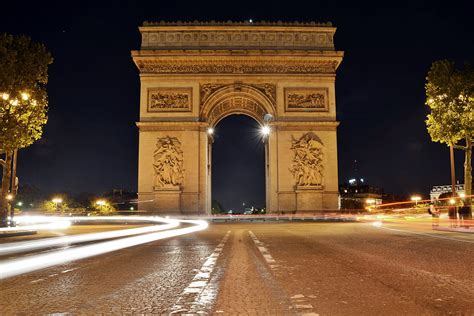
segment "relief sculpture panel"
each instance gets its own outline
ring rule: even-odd
[[[317,88],[285,88],[285,112],[307,112],[324,111],[328,111],[328,93],[327,89]]]
[[[155,173],[155,191],[164,188],[178,188],[182,183],[184,177],[183,158],[183,153],[180,142],[177,138],[166,136],[157,140],[157,147],[153,154],[154,160],[153,166]]]
[[[192,88],[156,88],[148,90],[148,103],[147,108],[148,112],[190,112],[192,109]]]
[[[300,187],[322,189],[323,181],[323,173],[324,169],[323,160],[323,146],[322,144],[313,133],[307,133],[299,139],[293,139],[291,148],[293,155],[292,165],[290,171],[294,177],[296,187]]]

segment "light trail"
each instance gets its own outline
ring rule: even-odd
[[[11,277],[65,263],[77,260],[99,255],[147,243],[158,240],[187,234],[203,230],[208,227],[208,223],[201,220],[176,220],[176,221],[193,225],[189,227],[151,233],[144,235],[123,238],[116,240],[101,242],[96,244],[55,251],[49,253],[34,255],[22,258],[8,260],[0,263],[0,279]]]
[[[82,234],[58,237],[48,238],[36,240],[1,244],[0,249],[0,255],[4,255],[17,253],[35,250],[52,247],[63,246],[78,243],[108,239],[123,237],[154,232],[169,229],[175,228],[179,225],[179,221],[175,220],[166,219],[158,217],[138,217],[116,216],[111,219],[114,221],[146,221],[154,223],[165,223],[162,225],[156,225],[144,227],[118,230],[114,231]],[[97,217],[74,217],[74,221],[103,221],[105,218]],[[43,217],[39,217],[37,221],[44,221]],[[48,217],[53,221],[59,219]],[[63,221],[59,221],[55,224],[62,223],[66,223]],[[31,223],[35,219],[28,219]]]

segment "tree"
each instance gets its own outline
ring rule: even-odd
[[[5,156],[0,161],[3,170],[0,200],[1,225],[5,225],[8,211],[8,205],[6,198],[9,192],[11,179],[11,164],[14,151],[29,146],[35,141],[41,138],[43,127],[47,121],[47,95],[45,87],[48,80],[48,65],[52,63],[53,59],[43,44],[33,42],[29,37],[0,34],[0,155]]]
[[[117,212],[116,208],[108,202],[104,200],[98,200],[100,201],[92,202],[90,206],[93,215],[112,215]]]
[[[431,110],[427,117],[426,123],[428,131],[433,141],[447,144],[457,149],[465,150],[464,181],[465,194],[470,204],[472,191],[472,145],[474,137],[474,69],[471,65],[467,65],[462,69],[456,69],[454,62],[446,60],[441,60],[433,63],[428,73],[426,87],[426,103]]]

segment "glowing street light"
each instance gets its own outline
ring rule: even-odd
[[[2,93],[2,99],[6,101],[7,100],[9,99],[9,94],[7,93]]]
[[[421,197],[419,196],[413,196],[410,198],[412,199],[410,200],[415,202],[415,205],[417,205],[417,204],[421,199]]]
[[[12,194],[8,194],[6,197],[6,200],[10,201],[13,200],[13,195]]]
[[[94,203],[98,206],[104,206],[108,203],[104,200],[98,200]]]
[[[214,128],[210,127],[207,129],[208,136],[209,135],[213,135],[214,133]]]
[[[466,197],[465,193],[459,193],[460,198],[464,199]]]
[[[455,199],[450,199],[449,202],[452,206],[453,205],[456,203]]]
[[[22,94],[21,92],[21,96],[24,101],[28,100],[29,99],[29,95],[28,94],[23,92]]]
[[[268,125],[264,125],[262,126],[260,131],[263,136],[268,136],[270,134],[271,130],[269,126]]]
[[[376,203],[376,200],[374,199],[368,198],[367,200],[366,198],[366,203],[370,205],[372,205]]]
[[[52,199],[52,202],[56,204],[56,205],[61,203],[63,202],[62,198],[56,197]]]

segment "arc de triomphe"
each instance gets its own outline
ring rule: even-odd
[[[343,52],[335,51],[333,39],[336,29],[328,24],[306,23],[231,23],[198,22],[186,23],[146,23],[139,28],[142,37],[141,50],[132,51],[133,59],[140,72],[141,89],[140,96],[139,147],[139,164],[138,187],[139,209],[165,214],[170,213],[202,214],[211,212],[212,135],[209,131],[223,118],[232,114],[245,114],[270,127],[270,133],[266,139],[266,212],[275,213],[302,212],[337,209],[338,191],[335,83],[336,70],[343,58]]]

